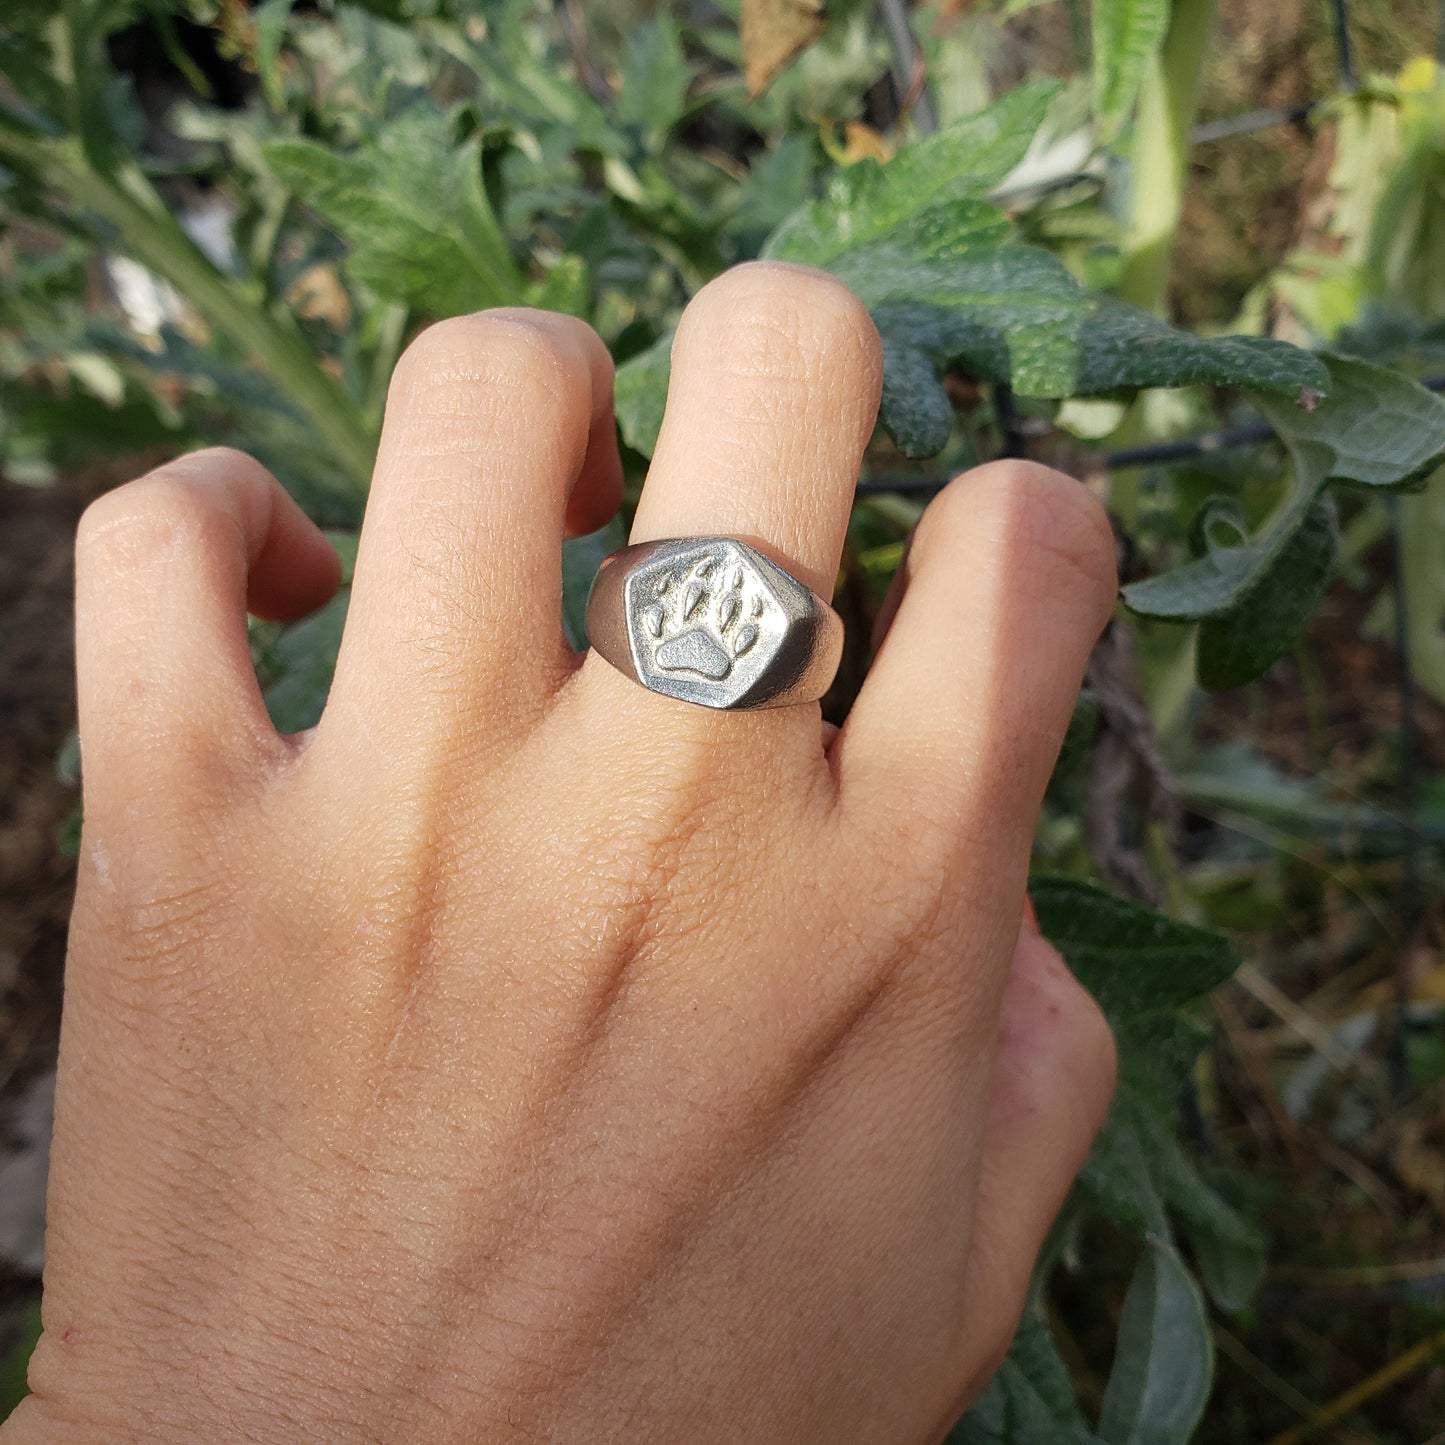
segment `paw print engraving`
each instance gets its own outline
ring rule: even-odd
[[[717,683],[729,677],[736,663],[757,644],[768,601],[741,564],[707,555],[689,566],[680,576],[670,570],[662,572],[653,583],[654,599],[644,610],[640,621],[648,636],[657,644],[654,654],[656,668],[667,673],[692,675]]]
[[[764,553],[739,539],[701,537],[643,544],[636,549],[637,561],[623,573],[610,574],[605,563],[588,610],[597,607],[603,628],[611,624],[606,611],[620,581],[621,620],[626,630],[627,657],[621,666],[648,689],[679,700],[715,708],[774,706],[788,698],[812,666],[818,637],[817,601],[805,586]],[[841,642],[841,629],[827,643],[835,649]]]

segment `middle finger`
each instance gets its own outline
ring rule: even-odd
[[[831,597],[863,451],[873,431],[881,385],[881,347],[869,313],[843,284],[818,270],[776,263],[755,263],[733,269],[704,288],[687,308],[677,332],[665,417],[630,541],[724,534],[763,544],[764,549],[825,601]],[[593,655],[587,667],[609,713],[664,734],[736,739],[760,729],[777,749],[788,736],[803,738],[820,759],[818,707],[797,706],[740,719],[648,693]]]

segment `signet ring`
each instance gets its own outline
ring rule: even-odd
[[[831,685],[841,658],[844,628],[840,617],[825,601],[754,546],[732,537],[696,537],[649,542],[620,549],[602,562],[589,598],[586,618],[589,643],[610,664],[648,690],[688,703],[724,710],[775,708],[819,700]]]

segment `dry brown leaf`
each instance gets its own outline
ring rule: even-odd
[[[894,153],[893,148],[880,133],[862,122],[849,122],[845,129],[846,142],[842,155],[844,164],[852,164],[865,159],[871,159],[881,163],[891,160]]]
[[[335,268],[323,262],[318,262],[304,270],[292,283],[285,295],[285,300],[293,311],[305,318],[324,320],[340,333],[349,329],[351,314],[350,300]]]
[[[740,30],[746,82],[751,94],[758,95],[782,68],[804,47],[820,35],[826,22],[826,7],[822,0],[742,0]]]
[[[1426,1122],[1416,1120],[1408,1122],[1401,1127],[1391,1154],[1391,1162],[1398,1177],[1405,1186],[1428,1201],[1440,1217],[1445,1217],[1445,1157],[1440,1142]]]

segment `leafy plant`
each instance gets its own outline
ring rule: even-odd
[[[1213,495],[1167,516],[1152,558],[1188,557],[1124,588],[1123,602],[1139,616],[1197,626],[1197,680],[1216,689],[1256,679],[1291,649],[1321,597],[1339,552],[1336,494],[1412,488],[1445,458],[1445,404],[1398,371],[1257,336],[1200,336],[1159,315],[1213,0],[1094,0],[1088,79],[1078,84],[1031,81],[923,136],[898,112],[865,111],[863,98],[888,69],[888,50],[858,0],[835,5],[823,34],[759,96],[748,91],[793,45],[747,55],[734,25],[601,6],[590,43],[538,0],[340,0],[318,11],[270,0],[250,10],[217,0],[11,0],[0,32],[0,228],[11,260],[0,294],[0,446],[10,470],[38,478],[87,438],[108,446],[231,439],[261,455],[346,545],[363,505],[388,376],[406,338],[429,318],[502,303],[552,306],[589,318],[617,356],[617,419],[635,465],[650,453],[661,421],[672,327],[689,294],[728,265],[760,254],[825,267],[869,305],[885,344],[881,434],[869,467],[886,477],[927,458],[949,468],[1017,446],[1019,424],[1071,426],[1089,401],[1117,419],[1142,391],[1194,387],[1196,415],[1223,389],[1272,426],[1289,458],[1260,495]],[[1205,1035],[1198,1001],[1232,974],[1237,958],[1223,938],[1109,894],[1081,877],[1038,876],[1033,891],[1042,925],[1110,1014],[1122,1055],[1119,1101],[1085,1171],[1008,1363],[953,1438],[965,1442],[1184,1442],[1208,1399],[1211,1354],[1206,1295],[1223,1311],[1244,1306],[1262,1270],[1262,1245],[1178,1139],[1177,1112]],[[1114,1362],[1092,1426],[1077,1400],[1044,1312],[1050,1280],[1079,1267],[1068,1241],[1099,1222],[1135,1247]],[[307,727],[323,706],[345,611],[343,596],[292,630],[255,627],[257,662],[279,727]],[[904,496],[869,495],[854,520],[868,578],[885,585],[916,509]],[[146,108],[110,56],[115,38],[138,25],[170,56],[168,109]],[[580,644],[582,597],[617,530],[568,545],[565,610]],[[244,105],[221,106],[177,37],[186,26],[244,78]],[[96,312],[87,295],[97,265],[118,293],[144,279],[149,302]],[[1100,208],[1093,158],[1129,178],[1117,226]],[[1125,525],[1139,522],[1137,497],[1120,485],[1113,499]],[[1091,746],[1082,723],[1071,756]]]

